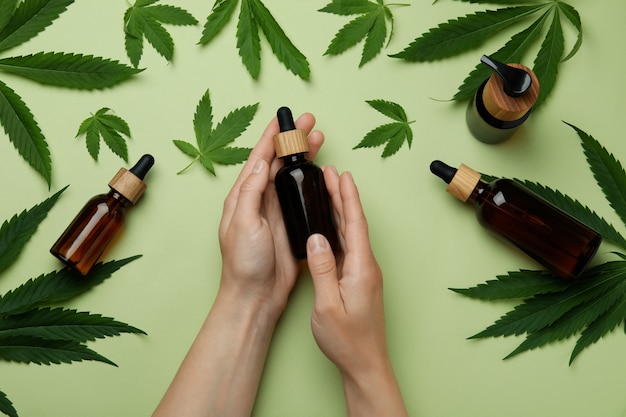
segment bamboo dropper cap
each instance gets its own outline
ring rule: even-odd
[[[479,181],[482,175],[462,163],[458,169],[451,167],[444,163],[438,160],[432,162],[430,166],[431,172],[439,177],[449,184],[446,190],[456,198],[464,202],[468,200]]]
[[[277,110],[277,115],[280,131],[281,132],[273,137],[277,156],[278,158],[299,153],[305,153],[309,152],[308,141],[307,143],[306,134],[303,130],[296,129],[292,114],[290,109],[286,107],[282,107]]]
[[[146,174],[154,164],[154,159],[151,155],[147,154],[142,156],[138,162],[129,170],[121,168],[108,184],[110,188],[118,192],[133,204],[135,204],[143,194],[147,186],[143,180]]]

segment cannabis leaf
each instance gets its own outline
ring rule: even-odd
[[[570,364],[585,349],[619,325],[624,325],[626,320],[626,254],[616,253],[620,260],[605,262],[587,270],[577,280],[565,281],[545,271],[527,271],[511,272],[471,288],[451,290],[469,297],[483,300],[522,299],[521,303],[484,330],[471,337],[480,338],[519,335],[525,335],[525,340],[505,358],[510,358],[520,353],[575,336],[579,337],[570,356]],[[626,226],[626,173],[619,161],[595,139],[575,126],[568,124],[577,132],[589,166],[598,184],[611,206]],[[542,197],[596,230],[607,240],[626,250],[626,241],[614,227],[587,207],[570,197],[539,184],[526,181],[521,182]]]
[[[2,413],[10,417],[18,417],[17,411],[14,408],[12,403],[5,394],[1,391],[0,392],[0,413]]]
[[[39,83],[69,88],[86,90],[101,89],[115,85],[142,71],[127,66],[113,60],[87,55],[51,52],[47,53],[42,52],[32,55],[0,59],[0,70],[27,78]]]
[[[410,149],[413,138],[413,133],[410,125],[415,121],[409,121],[403,108],[394,102],[379,99],[366,101],[369,105],[384,115],[396,121],[395,122],[382,125],[368,132],[360,143],[352,149],[375,147],[386,144],[381,157],[385,158],[394,154],[398,151],[406,140]]]
[[[196,139],[197,147],[187,142],[180,140],[172,140],[176,147],[187,155],[193,158],[192,162],[177,174],[181,174],[198,160],[212,175],[216,176],[214,164],[229,165],[239,164],[247,159],[251,149],[236,147],[226,147],[245,131],[254,117],[258,107],[258,103],[242,107],[232,111],[220,122],[213,128],[212,106],[208,89],[201,99],[197,106],[193,122]]]
[[[31,208],[13,216],[10,220],[5,221],[0,228],[0,274],[16,260],[24,247],[36,231],[39,225],[45,218],[67,186],[62,189],[41,203]]]
[[[172,61],[174,52],[174,44],[171,36],[161,24],[179,25],[186,26],[200,23],[187,11],[177,6],[154,4],[159,0],[138,0],[127,9],[124,16],[125,46],[128,57],[135,68],[138,66],[143,52],[143,37],[154,47],[156,51],[168,61]]]
[[[540,94],[534,107],[538,108],[551,93],[555,85],[560,64],[574,56],[582,45],[582,25],[579,13],[572,6],[560,1],[538,1],[520,0],[502,1],[462,0],[471,3],[522,4],[493,10],[480,11],[450,20],[424,33],[402,51],[390,56],[413,62],[424,62],[448,58],[480,47],[490,38],[514,24],[529,20],[534,16],[539,16],[530,26],[515,35],[499,50],[488,55],[501,62],[521,62],[534,44],[538,41],[546,26],[545,37],[539,48],[532,68],[541,84]],[[471,98],[479,86],[490,74],[490,70],[479,63],[459,87],[453,100],[463,100]],[[572,25],[577,34],[576,42],[568,54],[564,57],[565,45],[562,22],[564,19]]]
[[[121,157],[124,161],[128,162],[128,153],[126,141],[122,135],[130,138],[131,134],[130,129],[126,121],[120,117],[109,113],[111,109],[105,107],[100,109],[90,117],[84,120],[79,127],[76,137],[83,135],[86,137],[86,145],[89,153],[93,159],[97,161],[100,149],[100,138],[102,138],[105,144],[117,155]]]
[[[37,307],[64,302],[85,292],[100,284],[122,267],[142,256],[136,255],[123,259],[96,264],[90,271],[87,279],[79,273],[68,268],[55,271],[32,278],[18,287],[0,296],[0,316],[20,314]]]
[[[387,46],[392,39],[394,21],[389,5],[384,4],[383,0],[379,0],[375,3],[367,0],[334,0],[319,11],[343,16],[356,14],[360,15],[349,22],[338,31],[323,55],[339,55],[365,39],[359,67],[361,67],[380,53],[388,36]],[[390,25],[389,36],[387,32],[387,19]],[[393,4],[400,6],[407,6],[410,4]]]
[[[39,83],[69,88],[90,90],[111,87],[124,81],[141,71],[109,59],[87,55],[56,52],[41,53],[0,59],[0,71],[17,75]],[[52,162],[47,142],[30,109],[18,94],[6,84],[0,80],[0,123],[8,137],[22,158],[51,186],[52,170]],[[75,0],[0,0],[0,52],[19,46],[35,37],[50,26]]]
[[[260,0],[241,0],[241,3],[236,33],[237,45],[242,62],[253,79],[258,79],[261,66],[261,46],[259,32],[259,28],[270,45],[275,56],[291,72],[302,79],[308,80],[310,75],[309,63],[306,58],[291,41],[270,12]],[[199,44],[207,44],[217,36],[229,21],[236,9],[238,0],[216,0],[211,13],[207,18]]]

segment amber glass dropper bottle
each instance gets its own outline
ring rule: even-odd
[[[125,222],[126,214],[126,207],[137,202],[147,187],[143,179],[154,163],[154,158],[146,153],[129,171],[122,167],[109,183],[110,191],[106,194],[97,195],[89,200],[52,247],[49,251],[67,265],[84,275],[88,273]]]
[[[543,199],[519,183],[509,179],[498,179],[489,183],[483,182],[479,173],[462,164],[457,170],[440,161],[433,161],[430,166],[431,171],[449,184],[447,191],[463,202],[470,201],[474,204],[479,223],[490,231],[513,244],[561,278],[575,278],[579,276],[594,256],[601,242],[601,236],[595,231]]]
[[[284,166],[276,173],[275,184],[292,252],[296,259],[303,259],[307,257],[306,248],[307,239],[311,234],[320,233],[326,237],[334,252],[338,251],[339,244],[333,218],[330,201],[322,170],[318,166],[307,160],[305,156],[309,150],[305,132],[296,128],[290,108],[282,107],[277,112],[280,133],[274,137],[274,141],[277,157],[284,161]]]

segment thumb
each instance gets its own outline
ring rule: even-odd
[[[338,281],[336,261],[328,241],[322,234],[312,234],[307,241],[307,260],[313,283],[315,292],[315,303],[318,308],[327,303],[333,304],[339,301]]]

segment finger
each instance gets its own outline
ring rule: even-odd
[[[239,193],[236,205],[232,213],[232,219],[228,219],[225,214],[224,221],[225,225],[234,222],[248,222],[248,224],[256,219],[260,219],[260,214],[263,196],[265,190],[269,179],[268,165],[266,161],[262,159],[258,159],[253,167],[248,177],[244,179],[239,188]]]
[[[314,287],[315,295],[315,308],[324,310],[327,306],[335,306],[342,303],[338,286],[338,280],[335,257],[328,241],[322,234],[312,234],[307,241],[307,260]]]
[[[342,249],[345,250],[345,245],[343,239],[343,235],[344,229],[342,225],[343,223],[343,205],[339,185],[339,174],[334,166],[325,166],[327,167],[322,167],[325,183],[330,199],[333,212],[333,220],[337,229]]]
[[[357,251],[360,253],[367,253],[371,251],[367,221],[362,206],[358,190],[353,178],[349,172],[344,172],[339,179],[339,185],[342,203],[345,229],[344,234],[348,251]]]
[[[325,139],[324,135],[321,131],[317,130],[312,130],[307,137],[307,141],[309,146],[309,151],[307,157],[308,160],[313,161],[316,157],[320,149],[323,144]]]
[[[251,152],[231,190],[229,196],[238,194],[238,189],[241,184],[248,176],[257,160],[262,159],[270,166],[275,159],[275,148],[273,140],[274,136],[280,131],[277,119],[275,116],[267,125],[259,140]],[[303,130],[308,136],[315,124],[315,117],[309,113],[305,113],[300,116],[296,122],[296,127]],[[315,153],[319,148],[321,143],[316,145]],[[315,142],[319,142],[318,138]]]

